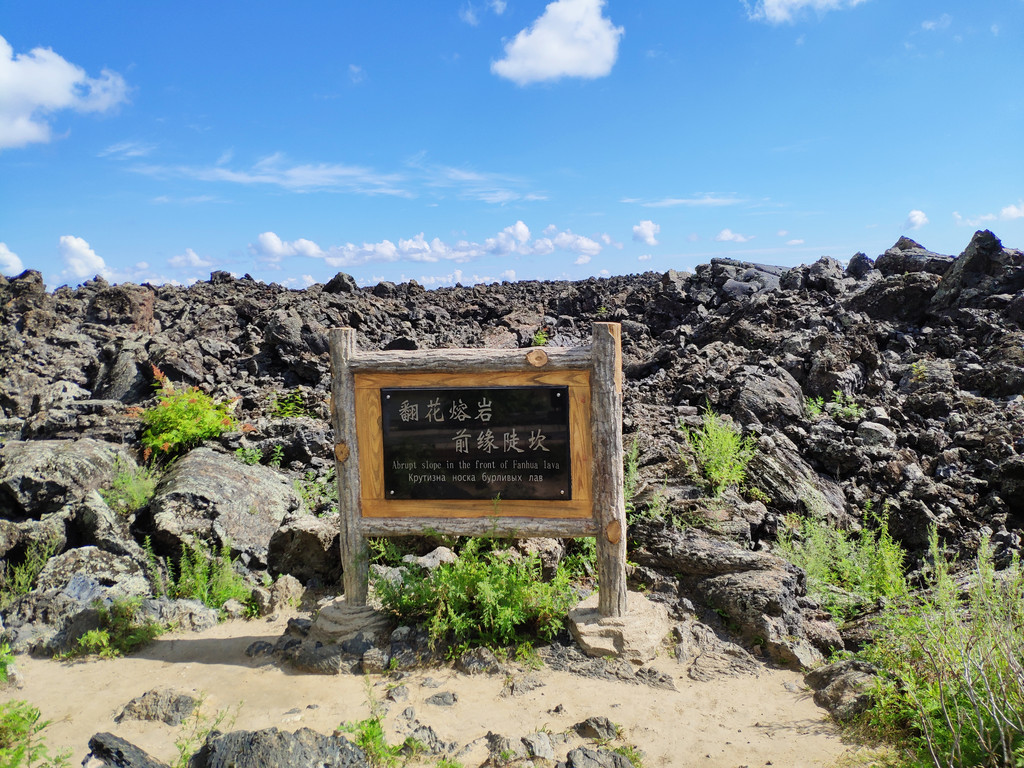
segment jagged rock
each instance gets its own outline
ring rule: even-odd
[[[338,514],[320,518],[301,511],[288,514],[271,536],[268,547],[268,569],[273,575],[288,574],[304,584],[316,579],[320,584],[337,584],[341,575],[341,569]]]
[[[997,294],[1012,294],[1024,289],[1024,253],[1018,250],[1004,249],[999,239],[989,230],[976,232],[971,241],[945,274],[941,285],[935,293],[930,306],[931,311],[940,311],[948,308],[957,302],[973,302],[985,297]]]
[[[89,753],[81,765],[91,768],[170,768],[167,764],[157,760],[141,749],[122,738],[108,732],[96,733],[89,741]]]
[[[815,691],[813,698],[816,704],[824,708],[838,720],[842,722],[849,721],[866,711],[873,702],[872,690],[879,674],[878,668],[867,662],[849,659],[820,667],[805,675],[805,683]]]
[[[734,676],[752,674],[757,674],[761,668],[760,663],[739,645],[718,637],[710,627],[695,620],[688,620],[675,627],[676,642],[674,654],[677,661],[687,666],[687,674],[692,679],[703,682],[707,682],[721,675]]]
[[[201,541],[217,548],[229,544],[233,554],[252,567],[266,567],[269,541],[287,513],[298,509],[300,501],[286,479],[272,469],[244,464],[231,456],[217,453],[208,448],[197,448],[178,460],[160,483],[149,507],[149,519],[143,526],[151,525],[153,545],[158,552],[179,552],[183,543]]]
[[[219,616],[218,611],[195,599],[171,599],[163,597],[143,599],[140,608],[143,615],[156,623],[166,626],[172,626],[181,631],[199,632],[214,626],[219,622]]]
[[[613,740],[619,736],[619,729],[609,718],[602,716],[593,716],[572,726],[577,734],[583,738],[607,741]]]
[[[566,757],[566,768],[631,768],[632,764],[628,758],[614,751],[602,749],[592,749],[588,747],[579,747],[570,751]]]
[[[328,737],[304,727],[292,733],[270,728],[258,731],[237,731],[225,734],[214,731],[207,738],[205,743],[189,762],[189,768],[265,768],[270,765],[279,768],[308,768],[312,766],[329,766],[333,768],[371,768],[363,751],[336,732]]]
[[[84,497],[88,492],[109,484],[120,468],[130,469],[136,464],[122,446],[105,443],[89,438],[70,441],[13,441],[0,446],[0,516],[9,519],[30,518],[37,519]]]
[[[930,252],[918,243],[904,236],[899,238],[895,245],[888,249],[875,261],[874,267],[887,277],[895,275],[917,272],[927,272],[942,276],[948,269],[954,261],[953,257]]]
[[[178,726],[192,713],[198,703],[197,699],[193,696],[166,688],[157,688],[147,692],[129,702],[114,719],[118,724],[125,719],[146,720],[158,720],[172,726]]]
[[[51,559],[40,573],[34,591],[17,599],[2,612],[12,649],[19,652],[26,651],[42,655],[53,655],[69,651],[84,633],[99,626],[96,602],[108,604],[114,599],[146,596],[150,589],[149,581],[141,565],[132,558],[110,554],[92,546],[70,550]]]

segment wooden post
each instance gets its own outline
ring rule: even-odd
[[[361,500],[353,375],[348,364],[355,352],[355,330],[351,328],[331,329],[329,337],[332,372],[332,422],[335,438],[335,452],[340,518],[340,550],[346,604],[361,606],[366,604],[368,587],[368,549],[361,523]]]
[[[623,487],[621,326],[616,323],[595,323],[593,331],[593,372],[592,381],[593,490],[594,518],[597,526],[597,548],[599,588],[599,612],[604,617],[621,617],[627,613],[627,592],[625,568],[626,552],[626,526]]]

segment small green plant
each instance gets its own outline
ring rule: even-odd
[[[72,657],[86,655],[97,655],[103,658],[113,658],[125,655],[150,642],[164,632],[167,628],[141,616],[141,598],[121,598],[114,600],[108,607],[97,601],[99,628],[88,631],[78,640],[77,647],[68,655]]]
[[[804,403],[806,412],[808,417],[813,420],[820,418],[824,413],[826,404],[823,397],[805,397]]]
[[[532,345],[536,347],[545,346],[551,338],[547,329],[542,327],[535,332],[532,338]]]
[[[401,548],[393,538],[381,537],[379,538],[367,538],[367,544],[370,555],[370,562],[394,567],[401,565],[403,556],[408,553]]]
[[[322,515],[328,513],[338,505],[338,491],[335,476],[335,470],[332,465],[327,470],[323,479],[319,479],[316,472],[312,470],[307,471],[303,477],[295,480],[293,486],[296,492],[301,498],[306,509]]]
[[[634,745],[630,744],[624,744],[613,749],[612,751],[626,758],[633,768],[643,768],[643,761],[644,753]]]
[[[671,512],[668,501],[667,484],[663,483],[661,487],[651,496],[649,501],[644,505],[631,505],[632,513],[630,520],[650,520],[660,522],[664,521],[670,517]]]
[[[567,548],[567,554],[559,566],[566,574],[571,581],[577,582],[589,579],[596,583],[597,573],[597,559],[596,540],[590,536],[579,539],[571,540]]]
[[[9,645],[6,640],[0,640],[0,684],[8,683],[8,668],[14,663],[14,656]]]
[[[684,435],[699,470],[713,496],[717,497],[728,487],[742,484],[746,476],[746,468],[755,451],[755,441],[752,435],[744,439],[738,430],[712,411],[709,403],[703,414],[701,428],[682,427]]]
[[[606,316],[609,312],[607,306],[601,305],[597,310],[596,314],[600,317]]]
[[[375,716],[353,723],[345,723],[338,729],[354,735],[354,743],[363,750],[370,765],[376,768],[397,768],[400,762],[402,747],[388,744],[380,717]]]
[[[865,521],[871,523],[856,538],[826,522],[808,518],[801,521],[794,518],[787,520],[787,526],[779,535],[780,554],[806,571],[809,595],[841,621],[881,597],[892,599],[906,595],[907,586],[903,571],[905,552],[892,538],[888,530],[888,511],[884,504],[881,513],[875,513],[869,505],[865,512]]]
[[[771,503],[772,499],[764,490],[756,486],[743,486],[741,489],[741,495],[750,502],[760,502],[767,505]]]
[[[283,459],[284,449],[282,445],[276,444],[271,450],[267,465],[276,469],[280,469]]]
[[[98,492],[111,509],[125,516],[129,515],[146,506],[152,498],[161,475],[160,471],[152,464],[140,467],[125,467],[120,460],[115,460],[117,472],[110,486]]]
[[[61,547],[60,541],[54,538],[31,541],[27,547],[23,561],[16,565],[7,560],[0,571],[0,608],[4,608],[21,596],[29,593],[34,587],[38,577],[49,560]]]
[[[211,396],[196,387],[174,388],[160,369],[153,365],[154,384],[159,390],[158,403],[154,406],[143,410],[138,414],[145,426],[141,441],[146,450],[146,460],[155,451],[168,455],[173,455],[200,444],[204,440],[218,436],[233,426],[234,421],[230,413],[230,402],[216,403]]]
[[[263,458],[263,451],[258,447],[247,447],[243,446],[235,449],[235,456],[243,463],[247,465],[257,465],[261,463]]]
[[[833,391],[833,398],[832,402],[837,406],[834,412],[840,419],[850,421],[856,421],[863,418],[865,411],[864,407],[858,404],[852,396],[846,394],[839,390]]]
[[[284,418],[307,417],[310,415],[305,403],[304,397],[301,391],[297,390],[293,390],[290,394],[273,396],[270,412],[271,418]]]
[[[8,768],[65,768],[70,765],[70,751],[63,751],[55,756],[51,757],[42,732],[49,726],[50,721],[42,720],[40,710],[25,701],[10,700],[0,703],[0,766]]]
[[[911,381],[915,383],[923,383],[927,378],[928,374],[927,363],[923,360],[917,360],[911,366]]]
[[[194,753],[213,731],[218,731],[222,728],[232,728],[241,705],[237,706],[234,712],[228,709],[218,710],[212,717],[201,712],[205,701],[205,693],[199,697],[189,717],[182,724],[174,743],[177,751],[177,756],[172,764],[172,768],[187,768]]]
[[[496,551],[480,553],[482,539],[471,539],[464,547],[457,562],[443,564],[428,574],[411,567],[398,585],[381,578],[375,579],[375,589],[384,607],[404,619],[424,620],[432,645],[449,642],[453,656],[475,645],[503,648],[539,637],[548,641],[562,628],[565,615],[576,599],[565,570],[560,568],[553,582],[545,583],[540,578],[540,558],[535,554],[519,558]]]
[[[436,764],[436,768],[464,768],[463,764],[451,758],[443,757]]]
[[[1024,765],[1024,571],[1015,559],[1006,570],[997,573],[992,562],[992,549],[988,540],[983,541],[966,588],[953,574],[950,563],[940,551],[934,528],[931,533],[930,558],[934,568],[928,590],[891,603],[883,611],[880,630],[862,655],[883,669],[874,693],[874,704],[867,714],[867,723],[878,733],[910,744],[919,764],[956,767],[979,766],[998,768]]]
[[[150,575],[156,594],[176,598],[197,599],[213,609],[221,609],[228,600],[235,599],[245,603],[252,602],[252,591],[243,578],[234,568],[229,544],[225,543],[217,554],[202,543],[182,544],[182,552],[177,564],[177,577],[172,563],[165,562],[167,574],[166,579],[152,548],[151,541],[147,536],[144,547],[148,558]]]

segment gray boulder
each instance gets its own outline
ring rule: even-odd
[[[99,627],[96,602],[108,604],[115,599],[142,597],[149,593],[150,585],[143,568],[132,558],[105,552],[94,547],[84,547],[70,550],[51,559],[40,573],[34,590],[18,599],[4,611],[3,615],[12,649],[19,652],[27,651],[42,655],[53,655],[71,650],[84,633]]]
[[[849,659],[820,667],[805,675],[805,683],[815,691],[813,699],[816,704],[824,708],[839,721],[846,722],[851,720],[868,709],[874,701],[871,692],[879,673],[878,668],[867,662]]]
[[[270,468],[243,464],[233,457],[205,448],[197,448],[177,461],[159,485],[149,508],[154,548],[161,552],[178,553],[184,544],[200,541],[217,548],[230,543],[232,554],[249,567],[266,567],[269,542],[287,513],[298,509],[302,503],[284,476]]]
[[[167,688],[157,688],[146,692],[129,702],[114,719],[119,723],[126,719],[153,721],[160,721],[172,726],[178,726],[192,713],[198,703],[196,697]]]
[[[316,765],[325,768],[369,768],[370,764],[362,750],[337,733],[326,736],[305,727],[291,733],[272,728],[256,731],[240,731],[224,734],[215,731],[208,736],[205,743],[189,762],[189,768],[265,768],[270,765],[276,768],[309,768]]]
[[[316,579],[322,584],[335,584],[340,580],[341,570],[338,514],[319,517],[301,511],[288,514],[269,539],[267,559],[268,569],[272,575],[290,574],[304,584]]]
[[[38,519],[84,497],[88,492],[109,484],[121,468],[130,469],[137,466],[124,447],[88,438],[76,440],[11,441],[0,447],[0,517],[11,519],[33,518]]]
[[[143,750],[122,738],[108,732],[102,732],[94,735],[89,741],[89,752],[82,764],[94,768],[170,768],[167,764],[155,759]]]
[[[930,251],[911,239],[903,236],[898,241],[876,260],[874,267],[887,277],[894,275],[901,275],[907,273],[926,272],[942,276],[947,271],[954,260],[952,256],[938,254]]]

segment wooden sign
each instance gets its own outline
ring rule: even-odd
[[[346,600],[365,605],[368,573],[367,537],[421,534],[430,531],[455,535],[597,537],[601,615],[618,617],[625,612],[625,514],[622,490],[621,407],[621,350],[618,324],[597,323],[591,347],[517,350],[451,349],[432,351],[357,352],[354,329],[331,330],[332,408],[339,493],[342,560]]]

